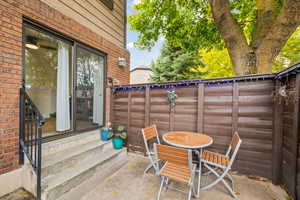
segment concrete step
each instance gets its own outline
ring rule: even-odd
[[[95,130],[91,131],[78,134],[68,137],[63,138],[53,141],[45,143],[41,146],[43,146],[42,153],[43,157],[49,155],[54,154],[58,152],[66,150],[74,147],[77,146],[91,142],[96,140],[100,140],[99,131],[100,130]]]
[[[79,200],[90,192],[94,189],[94,186],[96,186],[109,179],[109,177],[110,177],[116,173],[130,161],[133,157],[129,155],[128,154],[125,158],[121,156],[115,159],[111,162],[107,162],[99,168],[95,174],[91,177],[79,185],[63,195],[59,198],[56,200]]]
[[[90,156],[86,159],[81,160],[81,162],[74,166],[65,169],[59,173],[51,174],[47,176],[42,179],[42,200],[55,200],[65,194],[72,189],[79,185],[99,172],[100,174],[102,168],[110,168],[114,160],[118,159],[127,158],[127,153],[125,147],[121,150],[117,150],[111,149],[110,151],[104,152],[98,155]],[[110,141],[110,145],[112,145]],[[92,185],[89,186],[92,187]]]
[[[83,144],[55,153],[44,156],[42,162],[42,177],[44,177],[48,176],[52,174],[56,174],[65,170],[69,168],[71,168],[79,164],[80,163],[85,162],[89,159],[94,159],[98,157],[99,156],[104,155],[101,153],[104,153],[113,149],[111,142],[104,142],[99,139],[98,139],[91,142]]]

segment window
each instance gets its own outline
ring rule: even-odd
[[[114,2],[113,0],[99,0],[110,9],[113,10]]]

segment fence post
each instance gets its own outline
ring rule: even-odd
[[[198,85],[198,89],[197,106],[197,132],[199,133],[203,133],[204,129],[204,85],[203,83]]]
[[[174,126],[175,114],[173,106],[171,104],[169,105],[170,107],[169,122],[169,130],[172,131],[174,130]]]
[[[234,82],[232,87],[233,87],[232,105],[232,134],[234,134],[234,132],[238,131],[238,120],[239,104],[239,94],[238,83],[236,82]]]
[[[169,103],[169,112],[170,110],[169,117],[169,130],[172,131],[174,130],[175,112],[175,102],[173,103]],[[175,92],[175,89],[174,90]]]
[[[145,119],[144,126],[146,127],[150,125],[150,88],[148,87],[146,87],[145,92]]]
[[[292,134],[294,139],[293,142],[292,147],[292,151],[295,155],[295,157],[293,160],[292,165],[293,163],[292,169],[294,169],[292,172],[292,176],[290,177],[294,177],[294,187],[292,193],[293,198],[296,199],[297,195],[297,167],[298,149],[298,141],[299,135],[298,137],[299,131],[299,112],[300,106],[299,108],[300,89],[300,76],[299,73],[296,77],[295,84],[295,99],[296,99],[294,107],[293,119]]]
[[[114,123],[114,96],[113,89],[112,87],[108,87],[107,92],[108,95],[109,93],[109,98],[108,100],[110,105],[109,106],[109,112],[106,119],[106,122],[110,122],[112,126]]]
[[[127,118],[128,116],[127,120],[128,118],[127,123],[127,130],[128,134],[130,134],[130,130],[131,116],[131,107],[132,101],[131,103],[132,99],[132,95],[131,91],[128,91],[128,105]]]
[[[273,128],[273,134],[272,153],[272,164],[273,168],[272,175],[272,182],[275,184],[280,184],[280,177],[282,169],[282,152],[283,132],[283,117],[282,119],[283,113],[283,104],[278,102],[274,102],[274,109]],[[277,89],[280,85],[280,81],[276,80],[276,81],[275,85]]]

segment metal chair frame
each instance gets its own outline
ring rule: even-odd
[[[205,167],[211,172],[206,174],[208,175],[211,173],[212,173],[218,178],[209,184],[201,188],[201,190],[205,190],[208,189],[221,182],[223,183],[230,193],[234,198],[238,198],[237,197],[234,191],[234,181],[232,177],[229,173],[230,170],[235,159],[239,149],[242,142],[237,132],[236,132],[233,137],[238,137],[238,141],[235,147],[233,153],[232,150],[233,150],[232,143],[230,145],[225,155],[226,157],[230,158],[228,165],[226,166],[204,160],[201,160],[204,166]],[[231,182],[231,188],[230,185],[223,179],[225,179],[226,176]],[[219,174],[216,170],[221,169],[223,172]],[[232,152],[232,154],[230,157],[230,153]]]
[[[155,159],[155,152],[151,152],[147,141],[151,139],[147,139],[145,133],[144,129],[141,130],[142,132],[144,142],[146,150],[146,154],[148,157],[150,161],[150,163],[146,168],[144,171],[144,175],[145,174],[152,168],[154,168],[156,176],[159,172],[159,160]],[[156,126],[157,125],[152,125],[155,130],[155,136],[158,143],[160,144],[160,141]],[[152,139],[155,137],[151,138]],[[151,127],[150,125],[149,127]],[[148,128],[147,126],[146,128]]]
[[[188,200],[190,200],[192,196],[196,197],[196,191],[194,187],[194,182],[196,171],[197,173],[196,165],[193,164],[193,160],[192,155],[193,151],[191,150],[187,150],[188,152],[188,166],[190,170],[190,177],[187,185],[188,185],[189,188],[187,192],[185,191],[183,191],[177,188],[171,187],[169,184],[169,178],[164,176],[161,176],[161,183],[157,197],[157,200],[160,200],[160,196],[163,188],[166,187],[166,189],[171,189],[184,193],[188,195]],[[156,159],[159,159],[157,145],[158,144],[154,143],[154,150]],[[158,174],[159,176],[161,173],[167,165],[167,163],[170,161],[166,161],[165,165],[161,168]],[[174,147],[172,148],[177,148],[175,147]]]

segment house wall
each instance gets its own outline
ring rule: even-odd
[[[22,18],[23,16],[33,20],[51,29],[86,44],[107,54],[107,67],[108,75],[119,80],[121,84],[129,84],[129,67],[118,68],[118,57],[125,57],[129,66],[129,52],[121,46],[123,39],[121,29],[112,34],[115,39],[109,39],[108,35],[93,27],[89,24],[95,19],[88,17],[90,22],[80,20],[74,15],[72,20],[70,13],[67,9],[59,11],[53,7],[58,5],[52,2],[48,1],[49,5],[39,0],[0,0],[0,175],[19,168],[19,111],[19,89],[22,84]],[[121,13],[120,3],[116,3],[116,12]],[[62,3],[71,5],[71,1],[59,1]],[[110,28],[99,25],[108,32],[111,31]],[[110,106],[108,100],[106,110],[108,111]],[[109,118],[109,113],[105,115]],[[119,38],[119,42],[115,41]],[[105,12],[109,12],[107,9]],[[97,11],[91,11],[94,13]]]
[[[151,70],[147,70],[141,69],[142,70],[136,69],[138,70],[131,71],[130,74],[130,84],[136,84],[145,83],[149,83],[150,76],[152,72]]]
[[[83,1],[77,0],[41,0],[57,10],[63,13],[67,16],[73,19],[92,30],[96,33],[102,36],[106,39],[112,42],[120,47],[124,47],[124,14],[123,10],[124,8],[124,4],[123,0],[114,0],[114,8],[115,9],[111,10],[107,7],[99,0],[87,0]]]

